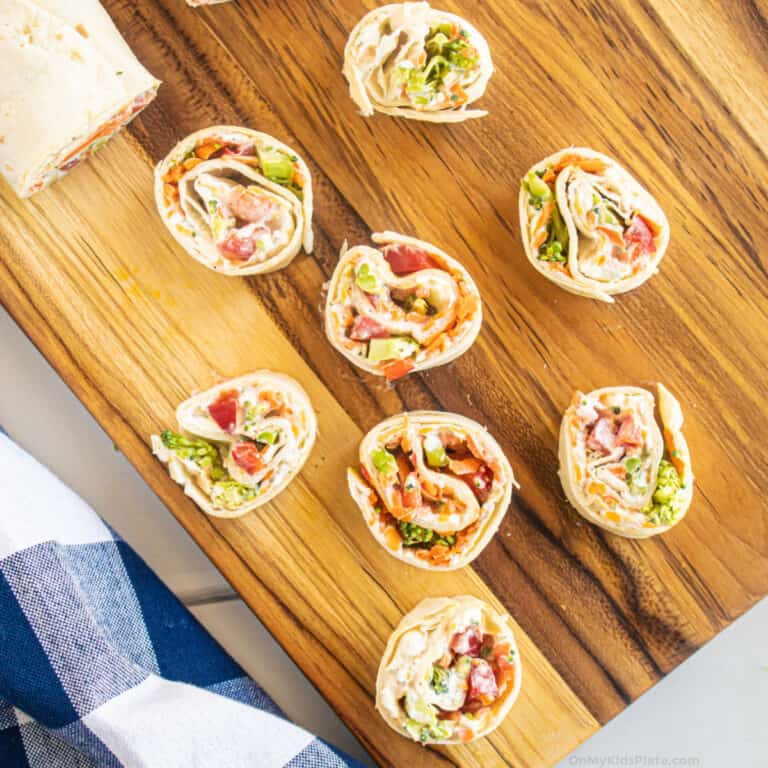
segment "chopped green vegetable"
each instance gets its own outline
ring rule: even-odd
[[[430,704],[422,697],[409,690],[406,695],[405,706],[406,711],[410,719],[418,723],[432,727],[437,724],[437,708]]]
[[[393,359],[404,359],[413,355],[419,348],[419,344],[409,337],[392,337],[383,339],[371,339],[368,348],[367,359],[372,362],[378,362]]]
[[[435,692],[439,694],[444,694],[449,692],[449,684],[450,674],[449,670],[434,664],[431,678],[430,685]]]
[[[440,546],[453,547],[456,542],[456,535],[440,535],[431,529],[425,528],[413,523],[398,521],[398,526],[403,542],[403,546],[414,548],[430,548],[434,546]]]
[[[199,466],[207,471],[212,480],[221,480],[227,475],[223,468],[218,450],[214,445],[202,439],[191,439],[170,430],[164,430],[161,434],[161,440],[164,446],[175,453],[180,458],[186,460],[192,460]]]
[[[640,472],[642,465],[642,459],[638,457],[630,457],[625,460],[624,465],[627,473],[626,480],[629,487],[632,492],[641,494],[646,492],[646,486],[643,484]]]
[[[237,482],[233,480],[223,480],[213,484],[211,492],[211,499],[217,504],[227,509],[236,509],[256,497],[258,486],[248,486]]]
[[[403,541],[403,545],[407,547],[418,547],[427,544],[431,546],[430,543],[434,537],[434,530],[424,528],[412,523],[399,521],[398,526]]]
[[[440,438],[435,434],[429,433],[424,440],[424,450],[427,462],[429,466],[437,468],[448,466],[449,460],[446,451]]]
[[[651,522],[657,525],[668,525],[675,521],[682,510],[682,494],[683,486],[679,475],[673,464],[666,459],[662,459],[659,466],[656,488],[651,501],[643,511]]]
[[[356,273],[355,282],[364,292],[371,294],[378,294],[380,291],[380,287],[377,278],[371,271],[368,263],[362,263]]]
[[[259,158],[263,175],[269,180],[282,185],[287,185],[291,183],[294,175],[294,168],[289,156],[281,151],[271,147],[258,149]]]
[[[452,736],[452,729],[450,725],[442,721],[438,721],[436,725],[430,727],[426,726],[422,727],[419,740],[423,742],[430,741],[440,741],[448,739]]]
[[[552,199],[552,192],[550,188],[535,172],[530,171],[524,179],[523,184],[530,196],[541,202]]]
[[[376,469],[381,473],[387,475],[397,473],[397,467],[395,457],[384,448],[376,448],[371,453],[371,459]]]
[[[544,244],[540,247],[539,258],[544,261],[559,262],[563,263],[567,262],[567,258],[569,239],[567,228],[560,212],[559,207],[555,204],[552,208],[552,216],[547,225],[548,233],[548,237]]]
[[[427,105],[440,94],[448,74],[456,71],[459,75],[476,67],[479,62],[479,56],[475,48],[468,44],[466,30],[453,40],[453,29],[451,24],[440,24],[430,29],[424,45],[426,59],[422,67],[400,65],[396,74],[408,97],[416,105]],[[459,100],[458,94],[452,94],[451,99],[455,101]]]
[[[276,443],[279,436],[279,430],[265,430],[256,435],[256,441],[261,443],[265,443],[270,445],[274,445]]]

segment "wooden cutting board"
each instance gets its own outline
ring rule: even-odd
[[[763,69],[766,24],[764,4],[689,5],[684,13],[672,1],[542,3],[441,1],[440,7],[467,15],[489,38],[497,69],[481,105],[492,113],[485,119],[449,127],[357,116],[340,72],[345,35],[374,3],[351,0],[246,0],[193,12],[180,0],[108,1],[106,6],[142,61],[165,82],[156,103],[119,139],[57,186],[25,202],[0,185],[0,299],[172,511],[383,766],[550,766],[768,592],[767,453],[768,280],[766,259],[768,80]],[[457,411],[487,424],[507,452],[522,486],[493,542],[471,569],[433,576],[396,561],[374,542],[346,491],[344,473],[364,432],[388,414],[422,407]],[[317,250],[274,275],[251,279],[226,278],[198,266],[170,239],[154,210],[151,168],[182,135],[212,123],[238,123],[271,133],[297,148],[313,167]],[[485,325],[473,349],[453,365],[408,378],[393,388],[360,374],[327,345],[321,327],[322,293],[344,239],[356,244],[387,228],[435,242],[463,261],[475,277],[485,301]],[[516,618],[524,668],[523,693],[505,724],[488,738],[461,748],[423,748],[389,731],[373,709],[375,671],[387,637],[403,613],[426,595],[470,593],[501,604]],[[519,178],[533,162],[570,143],[607,151],[647,184],[669,214],[674,235],[660,275],[611,307],[569,295],[537,275],[526,262],[519,240],[516,206]],[[560,415],[576,388],[664,381],[682,402],[697,478],[695,501],[686,521],[662,538],[641,542],[619,539],[588,525],[569,508],[558,482],[556,451]],[[238,521],[214,520],[199,512],[151,456],[147,435],[173,423],[174,407],[194,390],[262,366],[285,371],[305,385],[319,414],[320,438],[302,474],[273,504]]]

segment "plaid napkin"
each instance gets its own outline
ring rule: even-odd
[[[278,708],[210,636],[137,555],[81,499],[0,432],[0,632],[0,767],[5,768],[146,768],[341,768],[362,765],[284,719]]]

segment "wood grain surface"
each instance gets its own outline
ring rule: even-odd
[[[481,103],[490,116],[454,127],[357,116],[340,72],[345,35],[374,3],[349,0],[248,0],[192,11],[180,0],[109,0],[105,5],[139,57],[164,83],[157,101],[116,141],[52,189],[24,202],[0,186],[0,299],[164,501],[383,766],[550,766],[768,592],[768,415],[768,278],[765,253],[768,169],[766,124],[768,7],[761,1],[726,6],[653,0],[614,2],[440,2],[439,7],[469,16],[490,41],[497,70]],[[453,574],[427,574],[394,560],[374,541],[345,489],[344,473],[364,432],[388,414],[423,407],[457,411],[486,424],[503,446],[521,484],[498,535],[472,567]],[[314,172],[316,252],[271,275],[247,280],[215,275],[186,256],[167,234],[153,207],[151,167],[185,134],[214,123],[242,124],[273,134],[300,150]],[[475,346],[457,362],[389,386],[362,374],[331,349],[323,334],[319,305],[342,242],[360,243],[384,228],[430,240],[461,260],[473,275],[485,300],[485,323]],[[425,749],[392,733],[373,710],[374,679],[380,653],[398,618],[424,596],[467,592],[498,602],[516,619],[524,667],[523,694],[500,730],[469,747]],[[568,295],[530,269],[520,244],[516,210],[519,177],[537,160],[572,142],[612,154],[646,185],[669,214],[673,239],[658,276],[610,306]],[[556,475],[558,422],[574,390],[617,384],[648,384],[662,380],[681,401],[698,485],[687,520],[665,536],[642,542],[620,539],[586,524],[569,508]],[[269,506],[238,521],[213,520],[197,510],[149,453],[148,434],[173,423],[173,408],[192,391],[262,366],[283,370],[304,384],[319,414],[319,441],[298,480]]]

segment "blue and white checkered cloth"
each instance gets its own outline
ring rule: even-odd
[[[275,704],[222,649],[144,563],[76,494],[0,432],[0,665],[0,768],[246,768],[343,768],[361,765],[283,718]]]

